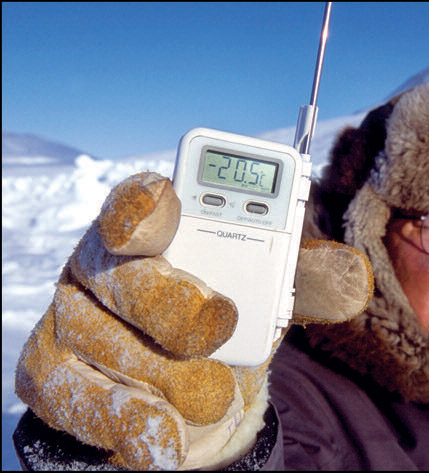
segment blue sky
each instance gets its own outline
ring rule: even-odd
[[[102,158],[115,158],[175,148],[181,135],[195,126],[206,126],[248,135],[295,125],[299,107],[309,101],[324,9],[324,2],[2,2],[2,130],[31,133],[77,147]],[[429,2],[334,2],[319,99],[319,120],[348,115],[379,102],[410,77],[429,66]]]

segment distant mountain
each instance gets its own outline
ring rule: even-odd
[[[88,154],[81,150],[58,142],[48,140],[32,134],[24,134],[9,132],[2,132],[2,165],[10,166],[29,165],[39,166],[48,165],[73,165],[75,160],[79,155]]]
[[[386,101],[407,90],[415,86],[420,84],[429,83],[429,68],[428,68],[412,76],[400,86],[391,93],[385,100]]]
[[[374,103],[370,106],[365,109],[361,110],[356,113],[361,113],[363,110],[368,112],[372,109],[377,107],[382,104],[385,103],[394,97],[418,85],[429,83],[429,68],[426,68],[410,77],[398,87],[394,90],[378,103]]]

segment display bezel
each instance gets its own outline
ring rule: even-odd
[[[283,161],[279,159],[263,156],[262,158],[260,154],[244,152],[240,153],[239,151],[215,146],[207,145],[202,147],[199,160],[198,179],[198,184],[209,187],[228,190],[241,193],[262,196],[268,198],[276,198],[279,194],[283,172]],[[208,150],[215,153],[228,155],[234,158],[251,160],[269,164],[275,164],[277,167],[274,177],[275,181],[273,192],[263,192],[231,185],[211,182],[203,180],[202,176],[204,171],[206,158]],[[294,161],[292,157],[290,158]]]

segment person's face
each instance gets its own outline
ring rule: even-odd
[[[411,306],[420,319],[425,330],[429,332],[429,254],[424,251],[421,240],[421,231],[422,221],[403,218],[392,218],[387,227],[385,240],[385,244],[396,273],[396,275],[409,301]]]

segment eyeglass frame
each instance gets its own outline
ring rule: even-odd
[[[425,245],[425,241],[423,235],[423,231],[429,232],[429,223],[425,225],[425,222],[429,222],[429,214],[421,216],[408,215],[399,209],[395,207],[392,212],[392,218],[410,220],[418,220],[422,222],[420,229],[420,240],[423,251],[427,254],[429,254],[429,246]]]
[[[422,222],[422,224],[420,228],[420,234],[422,247],[425,252],[425,253],[429,254],[429,245],[425,245],[424,235],[423,237],[424,231],[429,234],[429,214],[427,215],[419,217]],[[427,241],[428,237],[426,237]]]

